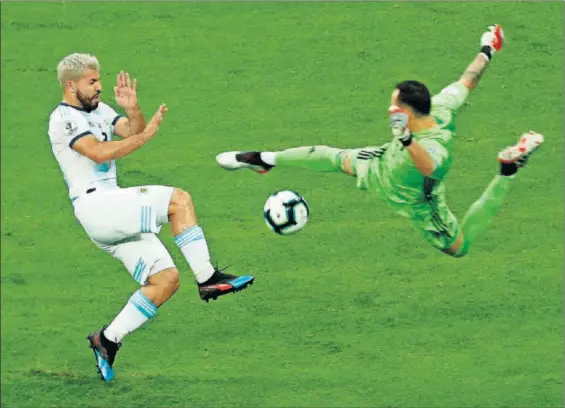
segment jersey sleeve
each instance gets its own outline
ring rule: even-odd
[[[433,172],[429,177],[440,180],[444,178],[447,173],[447,169],[449,154],[446,148],[440,143],[436,140],[432,139],[424,139],[418,141],[425,149],[431,157],[435,165],[435,168]]]
[[[91,134],[89,125],[86,119],[80,115],[73,114],[65,115],[60,115],[56,113],[50,119],[48,132],[51,140],[54,144],[63,144],[72,148],[75,142],[81,138],[90,134]]]
[[[461,107],[465,101],[469,93],[469,91],[467,87],[461,83],[455,82],[446,87],[437,95],[433,96],[432,101],[432,106],[441,106],[450,110],[455,111]]]

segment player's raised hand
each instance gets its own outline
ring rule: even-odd
[[[166,112],[168,109],[165,104],[161,104],[156,112],[151,119],[147,124],[144,129],[143,134],[144,132],[148,139],[154,136],[157,132]]]
[[[502,49],[504,42],[504,33],[502,27],[498,24],[488,26],[488,31],[482,34],[480,43],[481,47],[487,46],[491,48],[491,54],[494,55],[494,53],[499,51]]]
[[[126,110],[136,108],[138,104],[137,96],[136,91],[136,78],[132,82],[130,78],[129,73],[121,71],[117,76],[117,83],[114,89],[115,95],[115,99],[119,106]]]

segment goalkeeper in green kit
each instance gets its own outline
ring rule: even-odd
[[[455,114],[462,105],[469,93],[477,84],[495,53],[501,50],[504,40],[502,28],[498,25],[493,25],[481,36],[481,50],[458,81],[445,88],[438,94],[432,97],[424,84],[416,81],[399,82],[392,93],[389,111],[393,140],[382,146],[357,149],[342,149],[325,146],[312,146],[293,148],[278,152],[227,152],[219,154],[216,159],[220,166],[228,170],[247,168],[260,173],[268,172],[274,167],[287,167],[304,168],[316,171],[340,171],[355,177],[359,188],[374,192],[388,202],[396,213],[409,219],[431,245],[447,254],[457,257],[465,256],[476,238],[487,226],[501,207],[518,170],[524,167],[530,156],[543,142],[543,135],[531,131],[522,135],[517,144],[501,151],[498,155],[500,170],[477,201],[469,209],[461,224],[447,206],[444,180],[452,164],[451,150],[455,133]]]

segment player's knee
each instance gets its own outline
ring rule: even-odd
[[[343,172],[351,176],[355,175],[353,167],[353,161],[351,156],[351,152],[346,152],[344,155],[343,160],[341,166]]]
[[[180,275],[178,269],[174,268],[170,268],[161,271],[154,275],[149,278],[148,284],[153,285],[158,288],[158,290],[162,295],[166,294],[170,295],[177,291],[180,287]]]
[[[462,258],[468,255],[468,248],[463,248],[456,253],[452,255],[455,258]]]
[[[169,279],[169,286],[173,288],[174,290],[175,291],[179,289],[180,287],[180,274],[178,270],[176,269],[175,269],[171,271],[171,275]]]
[[[181,189],[175,189],[171,202],[174,206],[184,208],[191,208],[193,207],[193,203],[191,195],[187,192]]]
[[[466,256],[468,254],[469,250],[469,246],[468,242],[462,239],[463,240],[457,242],[453,245],[447,249],[443,249],[442,252],[454,258],[462,258]]]
[[[163,283],[164,290],[169,293],[175,293],[180,287],[180,274],[178,269],[174,268],[166,271],[166,276],[164,276]]]

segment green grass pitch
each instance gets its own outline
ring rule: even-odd
[[[563,196],[563,89],[563,3],[247,3],[61,3],[2,3],[1,122],[2,220],[2,407],[178,407],[201,406],[268,407],[552,407],[563,406]],[[118,70],[127,70],[138,79],[140,102],[147,117],[164,101],[170,109],[158,135],[144,148],[118,163],[120,185],[166,184],[184,188],[192,194],[215,261],[238,273],[253,273],[257,279],[253,288],[208,304],[199,300],[190,271],[165,227],[161,235],[182,273],[182,288],[151,322],[126,339],[116,361],[117,380],[109,385],[98,378],[85,335],[111,320],[137,287],[119,263],[94,247],[74,218],[62,176],[51,153],[47,132],[47,118],[61,98],[55,72],[59,59],[71,52],[94,52],[102,62],[103,100],[114,104],[112,90]],[[455,164],[446,182],[451,207],[460,218],[497,171],[496,153],[530,128],[546,134],[546,144],[517,179],[500,214],[464,260],[451,259],[427,246],[411,226],[369,195],[355,189],[355,180],[339,174],[316,174],[298,170],[276,171],[261,177],[248,172],[225,173],[215,165],[215,154],[232,149],[271,149],[314,144],[354,147],[380,144],[390,139],[386,113],[393,84],[404,79],[421,79],[435,92],[457,78],[478,51],[481,32],[494,21],[504,25],[508,47],[495,59],[459,117]],[[272,191],[289,187],[303,194],[311,206],[310,224],[296,236],[281,238],[268,230],[261,216],[263,203]]]

